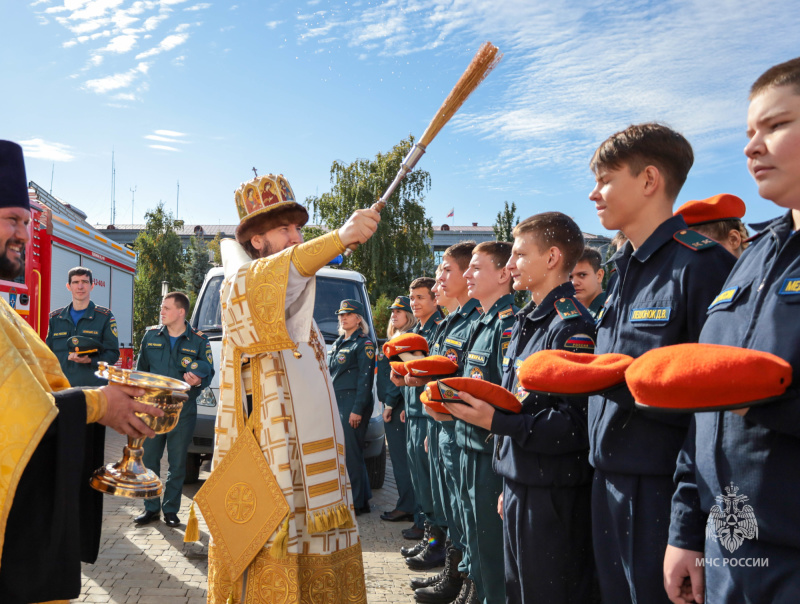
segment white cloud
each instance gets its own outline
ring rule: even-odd
[[[155,135],[147,135],[143,138],[155,141],[159,142],[176,143],[184,142],[173,138],[163,136]]]
[[[100,49],[101,51],[118,53],[122,54],[128,52],[136,45],[137,37],[133,35],[124,34],[113,38],[106,47]],[[137,57],[137,59],[141,57]]]
[[[195,5],[190,7],[185,8],[184,11],[197,11],[206,9],[210,7],[212,5],[209,3],[199,3]]]
[[[265,25],[268,29],[272,29],[273,30],[279,25],[283,23],[285,21],[277,20],[272,20],[274,21],[269,21],[265,23]]]
[[[140,59],[150,57],[172,49],[186,42],[190,35],[185,33],[183,34],[174,34],[166,37],[155,47],[136,56],[137,59]]]
[[[46,141],[40,138],[18,141],[23,148],[26,158],[33,158],[51,161],[68,162],[75,159],[75,155],[70,151],[71,147],[64,144]]]
[[[164,20],[168,18],[168,14],[160,14],[162,15],[152,16],[147,18],[144,22],[143,26],[147,31],[151,31],[157,28],[159,23]]]
[[[179,152],[180,150],[176,148],[164,145],[149,145],[149,147],[154,149],[175,152]]]
[[[101,78],[86,81],[83,87],[99,94],[131,86],[136,79],[142,75],[146,74],[149,68],[149,63],[142,62],[135,67],[126,72],[115,74]]]
[[[188,134],[180,132],[162,129],[153,131],[158,135],[170,137],[184,137]]]

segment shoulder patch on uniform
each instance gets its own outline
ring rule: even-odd
[[[497,314],[501,320],[506,318],[514,315],[514,309],[510,307],[506,309]]]
[[[690,229],[682,229],[673,235],[674,239],[683,245],[693,250],[704,250],[718,245],[715,241],[697,232]]]
[[[568,298],[562,298],[555,301],[554,306],[555,309],[562,320],[569,320],[579,318],[581,315],[579,310],[572,299]]]
[[[595,347],[595,342],[593,338],[587,334],[574,334],[568,338],[564,345],[564,349],[579,352],[593,352]]]

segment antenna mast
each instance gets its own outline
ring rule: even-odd
[[[131,218],[131,225],[135,224],[134,223],[134,208],[135,194],[137,187],[136,185],[129,190],[132,192],[132,197]]]
[[[179,179],[177,182],[176,207],[176,219],[179,219],[179,196],[180,188]]]
[[[116,212],[115,203],[115,165],[114,150],[112,146],[112,159],[111,182],[111,224],[114,225],[115,223],[115,216]]]
[[[52,194],[53,185],[54,173],[54,162],[52,165],[51,178],[50,190],[49,192],[51,196]]]

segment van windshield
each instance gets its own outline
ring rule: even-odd
[[[370,303],[364,299],[364,291],[361,283],[352,280],[328,277],[317,277],[314,316],[327,344],[331,344],[338,336],[338,321],[335,313],[343,299],[356,299],[366,306]],[[204,292],[203,298],[198,301],[198,306],[194,314],[193,327],[207,334],[213,339],[214,334],[221,334],[222,330],[221,320],[220,297],[219,292],[222,285],[223,276],[219,275],[211,278]]]

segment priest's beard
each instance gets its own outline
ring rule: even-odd
[[[264,247],[259,250],[255,250],[258,255],[257,258],[264,258],[272,255],[276,252],[270,242],[264,239]]]
[[[0,279],[7,280],[13,280],[22,273],[24,266],[23,261],[14,261],[9,258],[7,254],[7,247],[0,255]],[[8,241],[5,246],[12,242]]]

